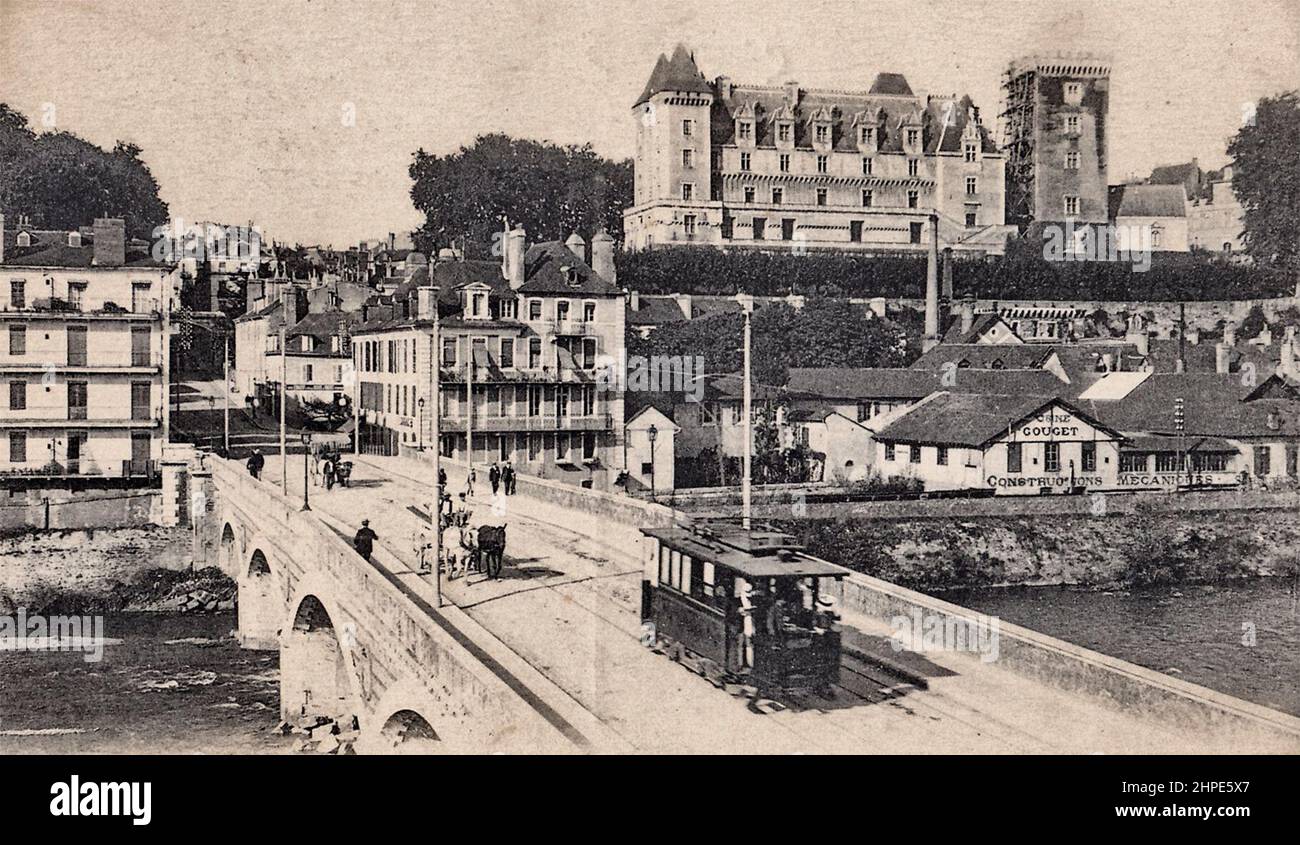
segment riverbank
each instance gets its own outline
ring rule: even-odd
[[[827,519],[775,520],[774,525],[800,538],[811,553],[860,572],[920,591],[1011,585],[1071,585],[1104,588],[1166,584],[1220,584],[1259,577],[1294,577],[1300,570],[1300,524],[1281,511],[1223,511],[1182,515],[1144,513],[1090,517],[1034,516],[940,520],[932,519]]]

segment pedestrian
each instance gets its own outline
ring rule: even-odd
[[[370,528],[368,519],[363,519],[360,528],[354,538],[354,549],[369,563],[372,554],[374,541],[378,539],[378,535]]]
[[[467,471],[465,491],[465,497],[468,498],[474,496],[474,484],[476,480],[476,474],[474,469],[471,465]]]
[[[420,573],[428,573],[432,571],[432,563],[430,555],[433,544],[428,526],[421,526],[417,530],[413,539],[418,567]]]
[[[256,480],[260,479],[260,474],[265,464],[265,460],[259,449],[254,449],[253,453],[249,458],[247,462],[247,468],[251,476]]]
[[[502,476],[505,488],[505,495],[515,495],[516,475],[511,462],[507,461],[502,472]]]
[[[325,488],[328,491],[332,489],[335,481],[335,465],[330,457],[327,455],[322,465],[322,472]]]
[[[489,470],[489,480],[494,498],[497,495],[501,477],[500,470],[497,463],[494,461]]]

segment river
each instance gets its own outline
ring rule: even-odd
[[[1188,585],[1108,591],[1046,586],[1025,587],[973,588],[935,593],[938,597],[1024,627],[1244,699],[1300,716],[1300,593],[1296,579],[1266,578],[1213,586]]]
[[[124,612],[104,616],[103,637],[121,642],[105,645],[101,662],[86,662],[81,652],[5,651],[0,662],[0,753],[288,753],[294,741],[273,731],[279,721],[278,652],[240,650],[230,632],[237,626],[235,613]]]

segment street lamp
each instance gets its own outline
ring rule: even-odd
[[[419,451],[423,452],[423,410],[425,405],[425,401],[424,397],[420,397],[417,402],[418,412],[418,445]]]
[[[310,511],[309,498],[308,464],[310,457],[310,453],[311,433],[303,431],[301,437],[304,447],[304,491],[302,511]]]
[[[653,502],[656,498],[655,445],[658,433],[657,427],[652,423],[647,430],[650,445],[651,483],[651,490],[652,500]]]

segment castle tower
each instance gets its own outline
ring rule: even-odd
[[[1107,125],[1110,60],[1095,55],[1061,54],[1026,57],[1012,62],[1004,74],[1003,151],[1006,157],[1006,222],[1024,228],[1034,222],[1106,223],[1107,219]]]

